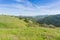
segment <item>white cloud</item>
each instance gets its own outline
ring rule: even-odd
[[[23,0],[16,0],[14,1],[20,2]]]
[[[49,4],[49,5],[45,5],[45,6],[36,6],[37,7],[37,10],[39,10],[42,11],[40,12],[41,14],[47,14],[50,15],[50,14],[60,14],[60,0]],[[41,12],[42,12],[42,13]]]
[[[24,2],[29,0],[14,0],[18,2]]]
[[[48,14],[49,16],[50,14],[60,14],[60,1],[57,1],[49,4],[49,5],[41,6],[41,5],[40,6],[37,6],[37,5],[33,4],[30,2],[26,0],[14,0],[18,2],[24,2],[25,4],[19,4],[17,3],[17,4],[9,4],[9,5],[6,4],[6,5],[4,4],[4,5],[0,5],[1,8],[3,6],[5,8],[5,7],[11,7],[11,8],[8,9],[8,8],[5,9],[1,11],[4,11],[5,12],[6,11],[7,15],[10,12],[11,14],[14,14],[14,15],[16,14],[16,15],[43,15],[43,14]],[[17,9],[13,9],[13,8],[17,8]],[[11,9],[9,10],[9,9]],[[12,7],[13,7],[13,8]],[[4,10],[5,10],[5,11]],[[14,13],[15,13],[15,14]]]

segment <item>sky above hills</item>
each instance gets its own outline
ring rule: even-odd
[[[21,15],[28,16],[41,15],[49,15],[56,14],[60,14],[60,0],[0,0],[0,14],[3,14],[8,15],[6,14],[11,15]]]

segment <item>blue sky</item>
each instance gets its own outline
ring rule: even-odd
[[[29,16],[42,15],[47,15],[60,14],[60,0],[0,0],[0,14],[9,15],[20,15]]]

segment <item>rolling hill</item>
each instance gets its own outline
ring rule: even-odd
[[[26,27],[26,25],[27,23],[22,20],[19,19],[14,17],[8,16],[0,15],[0,28],[17,28],[22,27]]]
[[[0,40],[60,40],[60,28],[55,27],[57,28],[49,28],[38,26],[41,25],[35,22],[30,19],[23,18],[19,18],[11,16],[0,15]]]

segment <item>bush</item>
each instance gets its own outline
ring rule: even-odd
[[[55,28],[55,26],[54,25],[42,24],[41,27],[53,28]]]

